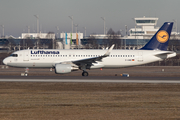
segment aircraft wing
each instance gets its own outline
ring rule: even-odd
[[[96,61],[100,61],[104,58],[109,56],[111,52],[114,47],[114,43],[110,48],[109,50],[108,48],[108,50],[105,54],[101,56],[95,57],[85,59],[75,60],[77,61],[73,61],[71,62],[79,66],[83,66],[83,65],[87,66],[91,66],[93,64],[91,63],[96,63]]]

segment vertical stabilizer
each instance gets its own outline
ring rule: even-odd
[[[145,46],[140,49],[143,50],[165,50],[166,52],[168,45],[172,29],[173,23],[174,22],[165,22],[162,26],[150,40]]]

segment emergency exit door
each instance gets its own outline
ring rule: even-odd
[[[29,50],[25,50],[23,54],[23,60],[25,61],[29,61]]]

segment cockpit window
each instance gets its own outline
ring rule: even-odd
[[[10,56],[14,57],[18,57],[18,54],[11,54]]]

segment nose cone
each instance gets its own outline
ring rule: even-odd
[[[8,62],[6,57],[3,61],[4,64],[7,65],[7,61]]]

